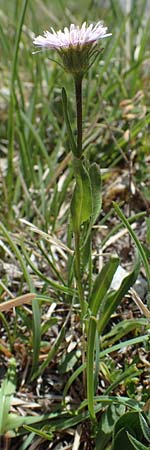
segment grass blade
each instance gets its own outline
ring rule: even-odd
[[[12,184],[13,170],[13,161],[14,139],[14,98],[15,86],[15,82],[17,71],[18,54],[19,50],[19,46],[24,19],[28,3],[28,0],[24,0],[22,3],[22,9],[21,7],[20,17],[16,34],[16,38],[15,42],[13,58],[12,63],[11,82],[11,86],[10,103],[9,110],[8,131],[8,140],[9,144],[8,149],[8,166],[7,177],[8,185],[11,186]],[[9,197],[12,192],[10,188],[9,193]]]
[[[38,360],[40,349],[40,310],[39,303],[35,298],[32,302],[33,320],[33,357],[32,368],[32,372],[36,370],[38,364]],[[13,251],[17,257],[20,263],[23,272],[24,278],[25,278],[31,292],[34,292],[34,288],[31,277],[30,278],[29,272],[26,265],[22,255],[19,250],[17,246],[13,241],[10,235],[2,223],[0,223],[0,228],[3,234],[7,240]]]
[[[140,255],[143,262],[144,268],[145,266],[145,270],[147,277],[147,279],[149,290],[150,293],[150,270],[148,262],[145,251],[144,251],[143,247],[140,242],[135,233],[131,227],[129,222],[119,207],[114,201],[113,204],[113,205],[117,214],[125,226],[128,230],[130,235],[135,243]]]
[[[16,387],[16,362],[14,358],[13,357],[10,361],[9,366],[6,377],[3,381],[1,386],[0,393],[0,406],[1,404],[0,411],[0,436],[5,434],[6,430],[6,425],[10,407],[12,398],[14,393],[15,393]]]

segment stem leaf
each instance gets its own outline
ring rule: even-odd
[[[75,159],[74,164],[74,169],[76,176],[76,183],[75,188],[73,194],[71,205],[71,211],[73,227],[74,231],[79,231],[81,225],[85,222],[89,220],[92,214],[92,201],[91,184],[89,175],[83,164],[81,160]]]
[[[89,303],[90,311],[91,309],[92,314],[96,316],[105,296],[107,293],[111,283],[114,275],[117,269],[119,262],[119,258],[113,257],[107,262],[98,275],[95,280],[92,291]]]
[[[93,163],[90,168],[89,175],[90,175],[92,194],[92,208],[91,227],[92,227],[96,221],[101,211],[102,202],[101,191],[101,178],[100,169],[98,165],[99,164]]]

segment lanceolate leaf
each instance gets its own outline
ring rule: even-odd
[[[146,236],[146,240],[147,244],[149,244],[150,246],[150,217],[146,217],[145,219],[147,228]]]
[[[143,414],[139,414],[139,417],[141,428],[143,432],[143,434],[146,440],[150,443],[150,420],[149,418],[149,423],[148,423]]]
[[[101,177],[100,170],[99,166],[95,163],[93,163],[90,168],[89,175],[90,175],[92,194],[92,208],[91,227],[95,223],[101,211],[102,202],[101,191]]]
[[[111,258],[105,265],[97,276],[93,286],[93,291],[92,289],[91,297],[89,303],[89,307],[93,315],[97,315],[99,308],[103,301],[105,296],[107,293],[112,281],[114,275],[118,266],[119,262],[119,258]]]
[[[101,187],[101,177],[100,170],[99,166],[95,163],[94,163],[90,166],[89,173],[91,186],[92,202],[92,212],[91,217],[88,228],[86,234],[85,240],[83,246],[83,253],[86,252],[86,247],[88,242],[91,238],[91,230],[98,217],[100,213],[102,204]],[[88,259],[87,257],[87,263],[88,261],[89,257]]]
[[[71,210],[73,227],[74,231],[79,231],[81,224],[85,222],[90,219],[92,212],[92,202],[91,187],[90,178],[88,173],[83,164],[79,159],[75,158],[74,163],[74,168],[76,176],[76,183],[72,199],[71,206]]]

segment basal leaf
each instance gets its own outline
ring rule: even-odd
[[[133,411],[129,411],[122,415],[118,420],[115,425],[114,432],[114,440],[117,436],[119,431],[120,432],[121,431],[125,433],[127,441],[128,441],[127,432],[128,432],[137,437],[137,439],[141,440],[142,438],[142,431],[140,426],[139,413],[140,412]],[[130,441],[129,443],[129,448],[130,446]]]
[[[104,412],[101,416],[98,426],[98,431],[96,441],[96,446],[95,450],[104,450],[111,437],[113,431],[114,425],[118,418],[124,414],[125,410],[125,406],[121,405],[111,404]]]
[[[146,438],[149,443],[150,441],[150,420],[149,422],[149,423],[148,423],[143,414],[139,414],[140,423],[142,431],[143,431],[143,436],[144,434],[145,440]]]

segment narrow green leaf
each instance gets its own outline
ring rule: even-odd
[[[128,346],[136,345],[141,343],[145,343],[149,341],[149,334],[145,335],[142,335],[135,338],[124,341],[110,347],[108,347],[104,350],[101,351],[99,355],[100,359],[107,355],[120,350],[123,349],[130,347]],[[85,370],[87,366],[86,363],[84,363],[75,370],[68,380],[64,389],[63,396],[65,397],[71,385],[80,374]]]
[[[147,217],[145,218],[147,230],[146,233],[146,240],[148,245],[150,245],[150,217]]]
[[[49,156],[47,152],[47,150],[42,140],[35,127],[32,123],[31,121],[23,111],[20,111],[20,115],[23,120],[23,121],[26,125],[30,131],[35,140],[37,145],[37,149],[41,151],[41,153],[47,162],[49,168],[50,166],[50,160]]]
[[[10,407],[11,405],[11,401],[16,389],[16,362],[14,358],[11,358],[10,363],[9,361],[9,366],[6,377],[3,381],[1,386],[0,393],[0,436],[6,433],[6,425]]]
[[[17,258],[19,262],[25,279],[31,292],[34,292],[34,289],[31,277],[28,270],[23,257],[19,249],[16,244],[13,240],[10,233],[7,230],[4,225],[0,221],[0,229],[2,233],[6,239],[13,251]]]
[[[138,61],[140,61],[140,63],[142,59],[144,59],[146,48],[148,36],[150,24],[150,23],[149,19],[145,25],[142,35],[141,41],[140,43],[138,57]]]
[[[61,329],[51,349],[50,350],[46,359],[41,365],[37,371],[34,371],[34,373],[31,379],[32,379],[32,381],[36,378],[42,374],[48,365],[54,357],[56,354],[62,341],[63,340],[65,335],[66,321],[65,322],[61,328]]]
[[[129,319],[121,320],[120,322],[113,326],[113,327],[108,333],[103,335],[102,338],[101,347],[104,348],[108,347],[108,346],[112,345],[117,341],[118,341],[123,337],[132,331],[135,331],[136,329],[136,332],[142,328],[147,326],[148,328],[148,319],[142,318],[138,318],[140,319],[133,318],[135,319]]]
[[[105,61],[105,62],[100,72],[100,76],[99,79],[101,83],[103,76],[104,73],[106,73],[110,64],[110,62],[113,58],[115,54],[117,46],[120,41],[120,37],[121,39],[124,32],[125,26],[125,20],[122,20],[121,26],[117,35],[113,41],[113,45],[111,46],[110,51],[106,54]]]
[[[81,357],[81,351],[78,349],[72,351],[68,353],[66,353],[64,354],[61,361],[59,365],[59,370],[58,368],[60,375],[65,374],[71,371],[73,371],[73,369]]]
[[[141,428],[143,432],[143,434],[145,438],[149,443],[150,441],[150,421],[149,419],[149,424],[147,421],[143,415],[144,414],[139,414],[139,416]]]
[[[79,231],[81,224],[89,220],[92,214],[92,199],[91,188],[90,177],[81,160],[75,158],[74,163],[74,168],[76,179],[76,183],[72,199],[71,206],[71,211],[73,227],[74,231]]]
[[[24,439],[21,445],[19,446],[19,450],[26,450],[30,448],[31,444],[32,444],[35,437],[35,433],[32,433],[32,432],[27,436],[26,437],[25,441]]]
[[[83,266],[85,267],[89,260],[90,255],[91,241],[91,230],[98,217],[100,213],[102,204],[101,187],[101,177],[100,170],[99,166],[95,163],[94,163],[90,166],[89,173],[91,186],[92,202],[92,210],[91,219],[87,230],[86,235],[82,249],[83,251]]]
[[[47,431],[64,430],[71,427],[76,425],[79,423],[84,421],[89,418],[89,412],[85,410],[87,404],[87,400],[85,400],[78,409],[75,414],[71,415],[72,414],[67,414],[63,411],[53,412],[53,413],[34,416],[19,417],[18,415],[10,413],[7,420],[6,427],[6,432],[11,430],[15,430],[25,425],[29,425],[35,424],[40,427],[40,428],[48,424],[49,429],[47,425]],[[101,395],[94,398],[96,404],[94,409],[96,414],[97,413],[102,410],[106,406],[111,404],[115,404],[119,406],[121,404],[138,412],[140,408],[139,403],[132,399],[127,398],[129,397],[105,396]],[[36,429],[32,432],[36,433]]]
[[[24,245],[22,243],[22,251],[29,265],[32,269],[37,275],[40,278],[44,280],[44,281],[55,289],[59,291],[68,295],[74,295],[75,293],[76,292],[72,289],[67,287],[68,286],[59,285],[57,282],[53,281],[53,279],[46,277],[43,273],[38,270],[36,266],[31,259],[28,254],[26,250]]]
[[[33,320],[33,355],[32,368],[32,372],[37,368],[40,349],[40,308],[39,303],[36,299],[32,302]],[[15,243],[12,239],[11,236],[6,229],[2,223],[0,223],[0,228],[2,231],[12,249],[17,257],[19,261],[25,278],[28,284],[29,288],[31,292],[34,292],[34,289],[31,277],[30,278],[29,272],[26,265],[23,257],[19,249]]]
[[[48,431],[47,433],[41,430],[35,429],[33,427],[26,425],[24,427],[27,431],[36,433],[36,434],[44,439],[52,441],[54,437],[53,435],[53,431],[51,429],[49,433]]]
[[[94,395],[95,407],[94,409],[96,414],[100,409],[103,409],[105,405],[106,406],[107,406],[111,404],[117,404],[117,405],[121,404],[135,412],[139,412],[144,405],[143,402],[140,402],[140,404],[135,400],[131,399],[127,397],[109,396],[111,395],[104,396],[106,395],[96,395],[95,397]],[[85,409],[87,405],[87,400],[83,400],[80,405],[78,409],[78,412]]]
[[[131,443],[133,447],[133,450],[135,449],[136,450],[150,450],[150,447],[144,445],[140,442],[134,437],[129,433],[127,431],[127,435],[129,439],[129,440]]]
[[[149,291],[150,289],[150,269],[146,255],[146,254],[142,245],[141,244],[134,231],[131,227],[128,220],[126,218],[121,210],[117,204],[118,203],[113,202],[113,205],[120,219],[121,219],[125,226],[128,230],[133,240],[134,241],[139,252],[144,265],[147,277],[147,281],[149,286]]]
[[[92,314],[96,316],[101,304],[103,303],[104,298],[107,293],[112,281],[114,275],[118,266],[119,262],[119,258],[111,258],[105,265],[102,269],[101,271],[96,278],[95,282],[94,283],[91,295],[89,302],[89,307],[92,313]]]
[[[92,208],[91,227],[95,223],[101,211],[102,202],[101,191],[101,178],[100,169],[98,165],[99,164],[93,163],[90,168],[89,173],[91,182],[92,198]]]
[[[108,322],[112,314],[115,310],[124,296],[125,296],[130,288],[135,282],[137,278],[139,272],[140,266],[140,260],[139,257],[132,272],[124,278],[118,291],[110,293],[106,298],[105,300],[105,304],[103,305],[103,309],[102,313],[98,322],[98,330],[99,334],[101,334]]]
[[[90,414],[91,420],[95,421],[96,419],[94,408],[94,369],[93,371],[94,365],[95,344],[95,338],[97,322],[95,317],[91,316],[89,322],[88,334],[87,343],[87,391],[88,409]]]
[[[123,222],[119,223],[115,226],[112,229],[102,241],[101,246],[102,244],[102,249],[105,244],[108,240],[109,240],[111,236],[115,235],[123,226]],[[146,216],[146,214],[143,210],[143,212],[138,213],[132,216],[128,219],[128,222],[131,224],[135,223],[137,220]],[[105,223],[103,218],[103,220],[100,222],[101,224]],[[111,215],[113,212],[113,208],[111,211]],[[108,218],[110,217],[110,215],[109,217],[110,211],[108,214]],[[107,216],[106,214],[106,218],[107,220]]]
[[[8,160],[7,181],[9,186],[12,186],[12,182],[13,172],[12,168],[13,164],[14,141],[14,123],[15,125],[14,116],[14,105],[15,107],[14,99],[15,85],[15,81],[17,74],[17,68],[18,58],[19,46],[25,15],[28,3],[28,0],[23,0],[19,16],[18,26],[16,32],[14,49],[11,68],[11,84],[10,101],[9,110],[8,131],[8,143],[9,141],[8,150]],[[11,188],[10,191],[10,199],[8,200],[11,200]]]
[[[69,378],[66,384],[63,392],[64,402],[65,404],[65,398],[69,389],[72,384],[76,379],[83,371],[84,370],[86,369],[86,363],[83,364],[76,369]]]
[[[134,364],[129,367],[130,368],[125,369],[121,375],[119,375],[115,381],[110,385],[108,387],[105,392],[107,394],[108,394],[115,389],[118,385],[122,383],[124,384],[125,380],[129,379],[131,380],[138,375],[139,371],[135,365],[136,364]]]
[[[39,304],[38,300],[34,299],[32,302],[33,321],[33,326],[32,324],[33,332],[33,352],[32,367],[30,377],[32,378],[38,367],[40,350],[41,338],[41,313]]]
[[[115,352],[124,348],[126,348],[131,345],[135,345],[143,342],[145,343],[149,341],[149,334],[144,334],[146,335],[139,336],[135,338],[126,340],[126,341],[121,342],[118,344],[112,346],[106,349],[101,351],[100,354],[100,358],[108,354]]]
[[[12,334],[10,326],[10,324],[6,319],[5,315],[1,312],[0,311],[0,315],[1,325],[3,322],[3,328],[4,326],[7,334],[7,335],[10,347],[11,352],[13,349],[13,341]],[[0,344],[0,351],[1,349],[1,342]]]

